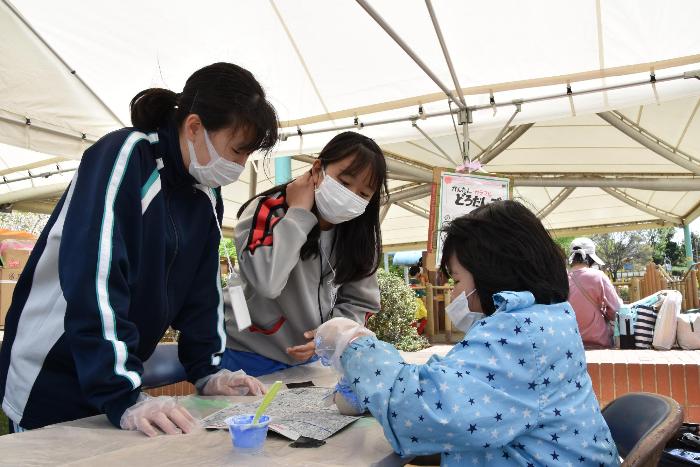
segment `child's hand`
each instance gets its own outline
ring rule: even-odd
[[[317,330],[309,330],[304,333],[304,337],[312,340],[306,344],[296,346],[287,348],[286,351],[290,356],[296,360],[304,362],[310,359],[314,355],[316,347],[314,339]]]

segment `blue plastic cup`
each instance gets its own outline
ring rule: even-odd
[[[256,454],[261,452],[266,438],[270,419],[268,415],[263,415],[258,419],[258,423],[254,424],[252,422],[255,415],[249,414],[241,415],[229,417],[225,421],[228,425],[234,448],[239,451],[251,454]]]

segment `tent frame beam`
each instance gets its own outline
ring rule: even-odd
[[[429,217],[429,212],[410,202],[404,202],[400,201],[395,204],[410,212],[423,218],[428,219]]]
[[[375,21],[404,51],[432,80],[445,94],[451,100],[458,106],[460,110],[467,108],[459,99],[455,97],[453,93],[418,56],[398,34],[381,16],[377,11],[372,8],[366,0],[355,0]]]
[[[625,193],[618,189],[606,187],[601,187],[601,189],[611,196],[621,201],[626,204],[646,213],[667,221],[674,224],[679,225],[684,224],[681,218],[673,214],[650,205]]]
[[[534,125],[534,123],[528,123],[514,127],[504,135],[499,135],[488,148],[483,151],[478,157],[479,162],[483,165],[486,165],[506,149],[510,146]],[[502,137],[500,141],[498,139]]]
[[[548,204],[539,211],[536,215],[539,219],[543,219],[547,216],[559,206],[564,201],[568,198],[575,189],[574,187],[566,187],[559,192]]]
[[[423,129],[419,127],[416,121],[412,121],[412,126],[427,140],[441,153],[441,157],[447,161],[452,164],[458,165],[459,163],[452,159],[433,138],[430,137]]]
[[[618,111],[599,112],[598,116],[612,126],[636,142],[649,149],[660,156],[689,171],[700,176],[700,166],[697,159],[675,148],[649,132],[642,127],[626,117]]]
[[[574,176],[542,177],[538,175],[529,176],[521,175],[513,178],[515,187],[566,187],[589,188],[600,188],[604,187],[617,188],[625,188],[658,191],[696,191],[700,190],[700,178],[671,179],[651,178],[617,177],[619,178],[599,176]]]
[[[397,203],[401,201],[410,201],[422,198],[430,194],[432,188],[432,184],[425,183],[427,184],[414,184],[401,186],[389,192],[389,203]]]
[[[575,91],[565,92],[524,99],[519,99],[473,106],[469,106],[466,110],[470,113],[485,110],[493,111],[494,108],[513,106],[559,99],[568,99],[581,95],[585,95],[640,86],[649,85],[649,79],[616,85],[611,85]],[[430,113],[419,113],[403,117],[362,122],[361,127],[375,126],[396,123],[406,122],[450,115],[458,115],[463,110],[459,108]],[[295,132],[281,133],[280,137],[283,141],[290,137],[298,137],[304,135],[357,129],[358,125],[355,123],[348,125],[333,126],[309,130],[302,130],[298,125]],[[679,80],[695,78],[695,74],[700,72],[694,70],[661,78],[655,78],[655,84]],[[290,125],[287,121],[285,128]],[[333,118],[341,118],[340,115]],[[355,0],[359,2],[365,0]]]
[[[425,3],[438,38],[443,54],[459,97],[463,110],[467,107],[466,101],[456,73],[440,26],[432,4],[431,0],[425,0]]]

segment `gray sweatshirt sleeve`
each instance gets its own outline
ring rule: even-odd
[[[366,313],[375,313],[379,311],[380,307],[380,293],[376,273],[360,280],[347,283],[342,285],[338,291],[338,297],[333,312],[333,317],[345,317],[353,320],[361,324],[365,324],[365,319]]]
[[[273,198],[259,199],[248,206],[235,227],[235,240],[241,274],[244,280],[255,288],[256,292],[266,298],[273,299],[278,297],[286,285],[291,272],[298,262],[301,248],[306,241],[309,233],[317,222],[316,216],[308,210],[297,208],[289,208],[284,216],[275,215],[276,210],[280,210],[279,203]]]

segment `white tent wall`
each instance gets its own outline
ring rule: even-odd
[[[0,144],[0,204],[45,212],[69,180],[75,161],[94,139],[128,121],[128,102],[138,91],[155,85],[180,90],[192,70],[215,61],[231,61],[253,70],[277,108],[285,136],[270,157],[304,155],[293,162],[293,175],[306,169],[308,160],[337,132],[322,130],[352,127],[378,140],[389,157],[390,190],[432,181],[432,167],[454,168],[461,161],[460,148],[444,92],[357,3],[349,0],[206,1],[198,3],[130,0],[86,6],[77,0],[0,0]],[[556,0],[473,2],[436,0],[432,3],[467,104],[474,110],[469,128],[471,158],[478,157],[508,121],[523,134],[484,166],[485,171],[514,177],[515,195],[536,212],[548,211],[543,223],[557,234],[581,227],[589,231],[687,223],[700,213],[700,181],[689,170],[700,156],[700,82],[692,72],[700,69],[699,3],[691,0],[605,2],[597,0],[562,2]],[[455,88],[424,0],[403,1],[375,0],[368,2],[445,85]],[[428,195],[391,204],[382,225],[384,244],[395,249],[426,242]],[[662,157],[595,114],[614,110],[659,140],[672,157]],[[238,208],[250,195],[251,172],[248,166],[239,183],[224,188],[226,233],[230,234]],[[275,166],[258,155],[257,193],[273,185]],[[514,100],[525,101],[515,115]],[[568,83],[573,97],[565,97]],[[35,175],[56,172],[44,179]],[[681,168],[678,157],[688,160]],[[373,125],[390,119],[392,124]]]

